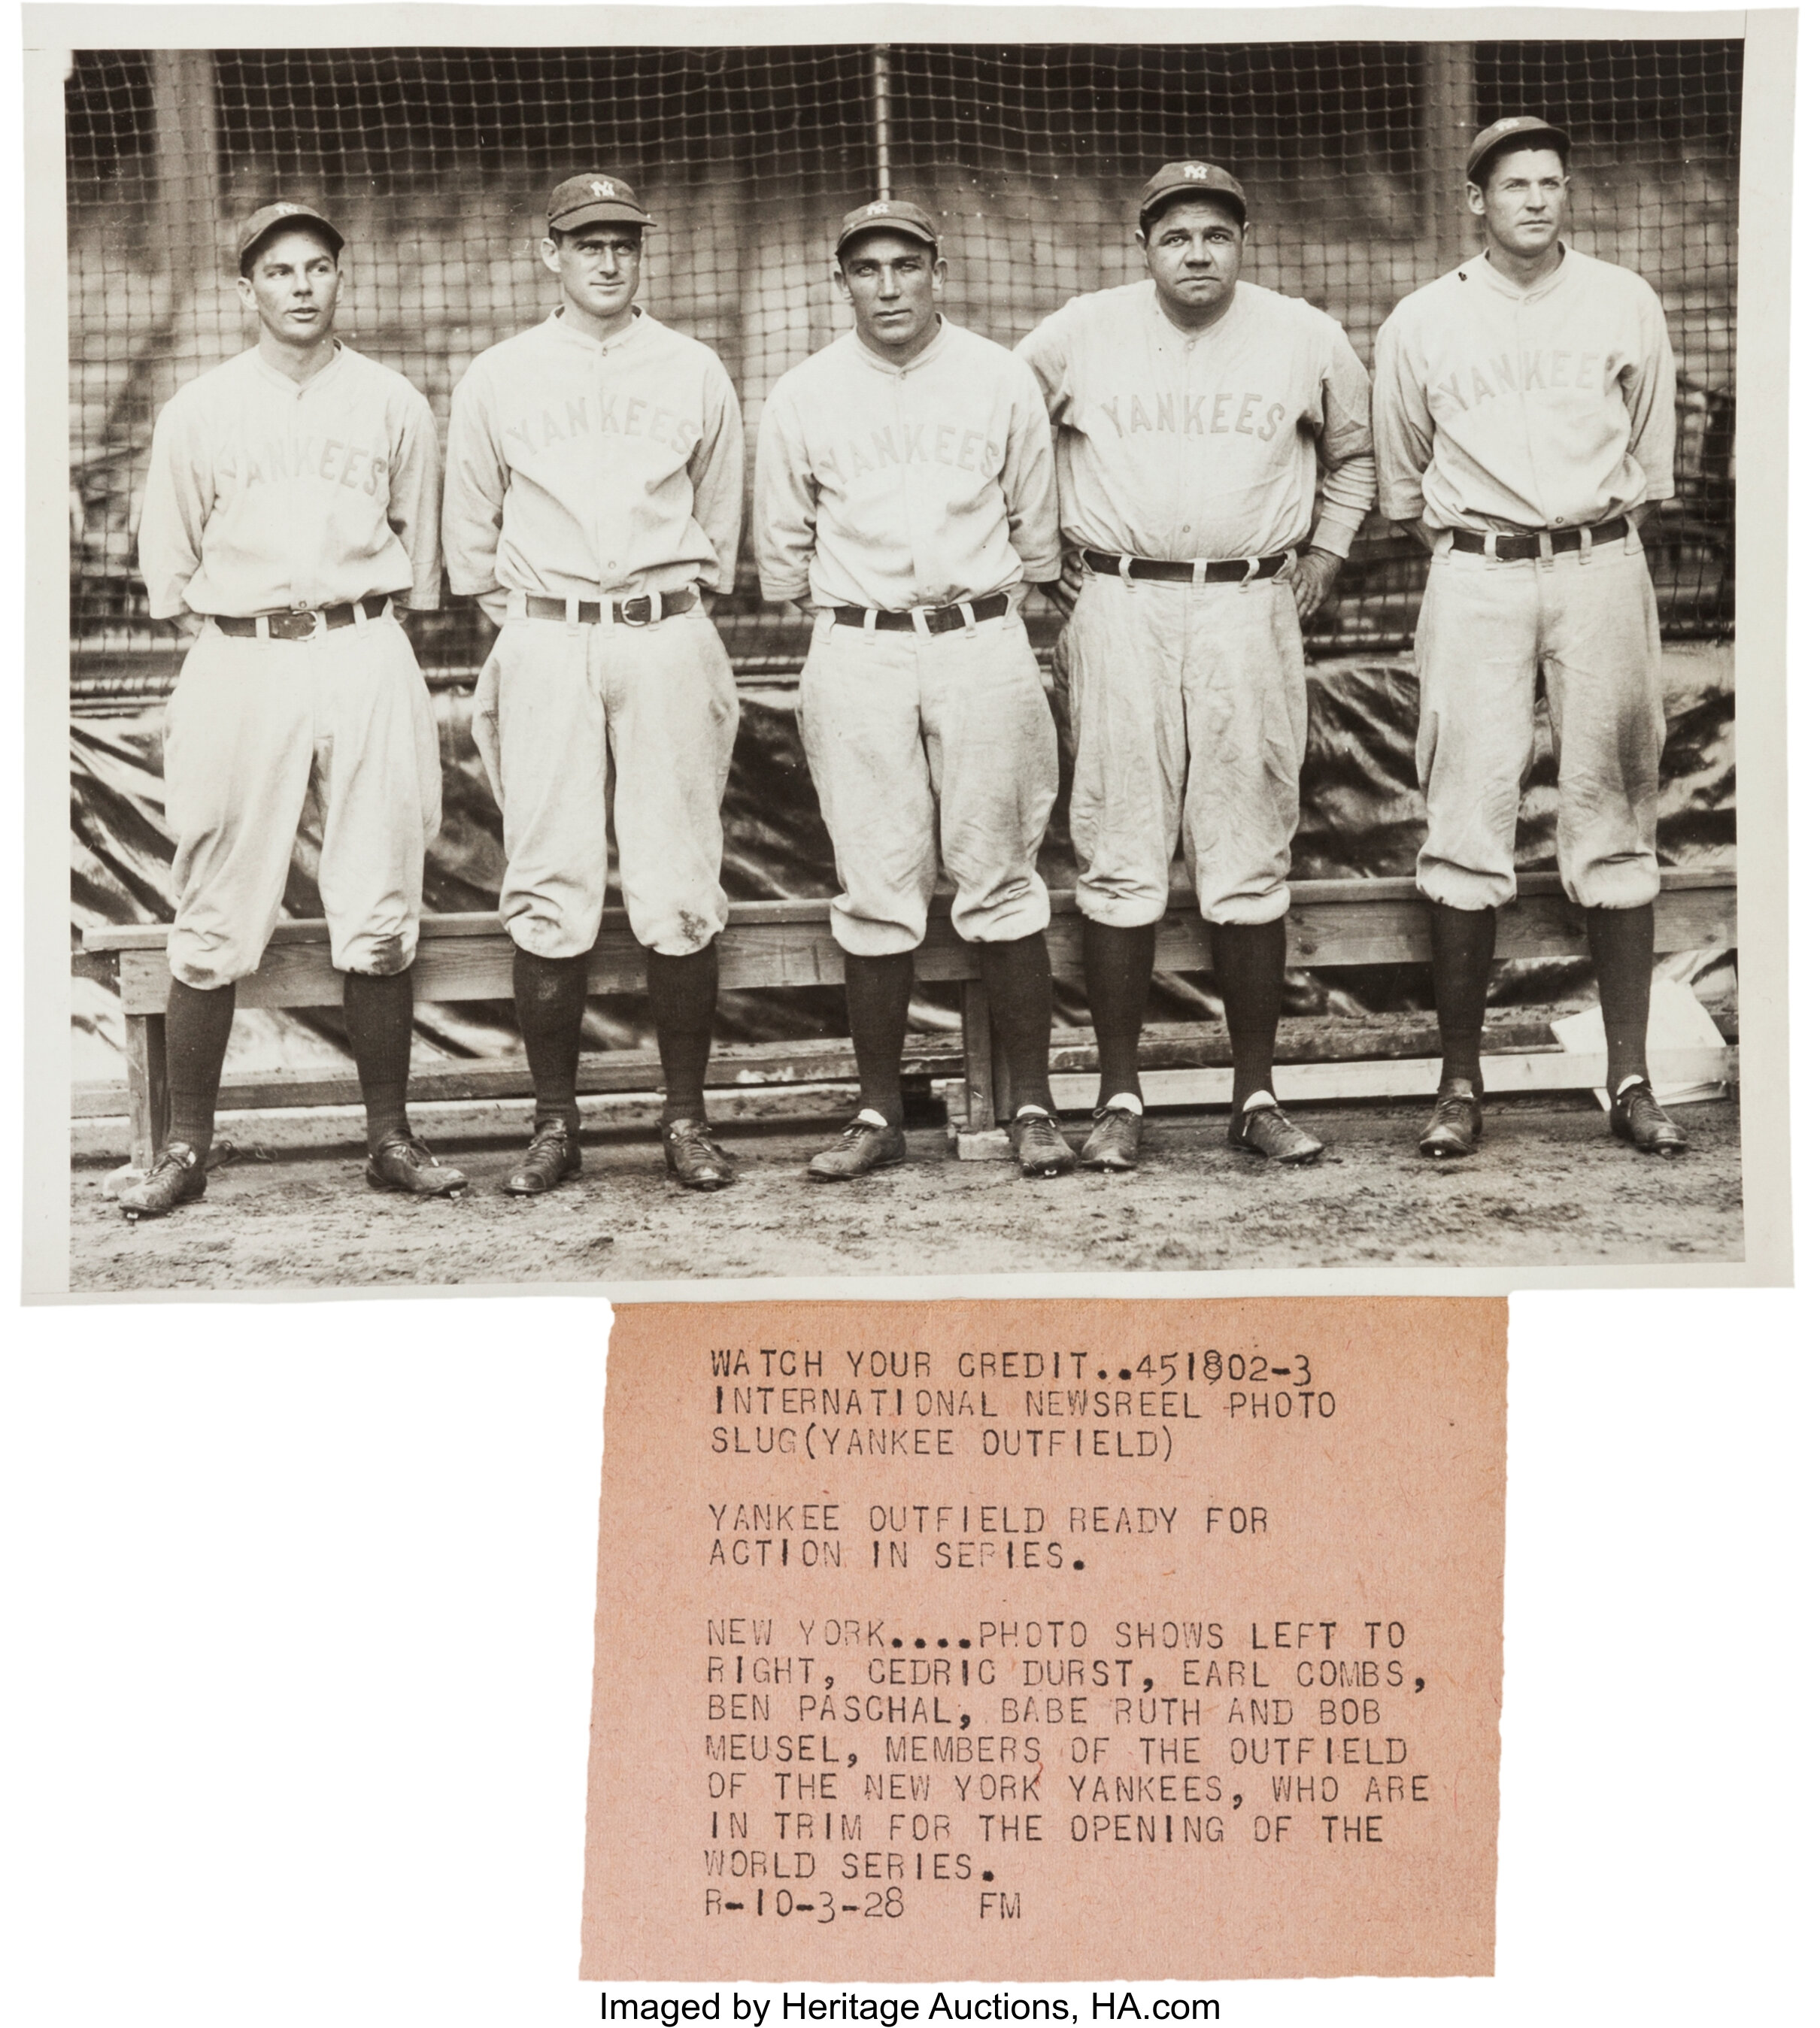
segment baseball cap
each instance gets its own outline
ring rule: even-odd
[[[1477,134],[1467,154],[1466,172],[1468,181],[1477,183],[1480,170],[1488,160],[1509,145],[1519,142],[1542,145],[1555,148],[1565,161],[1570,146],[1570,137],[1559,128],[1541,119],[1529,116],[1516,116],[1499,120]]]
[[[869,230],[895,229],[934,248],[939,244],[939,232],[932,217],[923,208],[912,202],[901,199],[880,198],[848,212],[843,219],[834,249],[836,259],[849,241]]]
[[[553,191],[548,205],[548,224],[552,230],[573,231],[588,223],[621,222],[649,226],[656,223],[640,206],[630,186],[622,179],[597,172],[586,172],[569,177]]]
[[[1138,215],[1140,226],[1165,200],[1175,196],[1222,197],[1236,206],[1241,224],[1247,219],[1247,204],[1242,186],[1228,170],[1207,161],[1189,160],[1166,163],[1147,183],[1140,198]]]
[[[313,225],[328,239],[337,257],[346,243],[342,235],[321,213],[310,206],[288,201],[278,201],[261,208],[244,222],[237,239],[236,261],[243,272],[250,255],[267,235],[280,227],[295,224]]]

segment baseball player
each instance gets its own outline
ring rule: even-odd
[[[835,243],[836,276],[854,328],[782,377],[765,406],[758,442],[754,535],[765,596],[812,611],[816,624],[799,693],[803,738],[842,883],[831,921],[843,950],[861,1107],[840,1141],[811,1159],[812,1179],[843,1181],[904,1159],[899,1070],[914,968],[940,864],[955,883],[951,920],[960,938],[977,946],[993,1021],[1010,1062],[1012,1142],[1025,1175],[1055,1175],[1073,1168],[1075,1156],[1058,1128],[1047,1078],[1051,990],[1046,936],[1049,900],[1035,863],[1058,785],[1055,727],[1019,610],[1027,585],[1053,577],[1059,566],[1053,454],[1040,394],[1028,370],[1002,347],[957,327],[940,314],[947,272],[934,223],[916,203],[883,199],[848,213]]]
[[[165,754],[167,809],[176,837],[176,913],[167,946],[172,980],[166,1017],[171,1115],[169,1137],[149,1174],[119,1197],[128,1218],[160,1216],[202,1195],[238,980],[256,971],[279,916],[299,820],[313,790],[323,816],[318,882],[366,1112],[370,1184],[418,1196],[445,1196],[465,1186],[462,1173],[439,1161],[412,1131],[405,1111],[424,854],[441,820],[438,738],[425,686],[394,607],[434,608],[439,602],[436,445],[428,404],[402,376],[346,347],[334,335],[343,238],[318,212],[295,203],[276,203],[250,217],[239,236],[239,293],[261,326],[257,346],[180,389],[158,418],[138,542],[151,614],[180,619],[191,642],[168,713]]]
[[[1485,224],[1486,250],[1399,303],[1379,336],[1374,407],[1382,509],[1433,552],[1415,646],[1421,700],[1417,759],[1429,820],[1417,880],[1431,904],[1435,986],[1444,1057],[1438,1100],[1419,1145],[1436,1157],[1469,1154],[1481,1136],[1480,1044],[1499,907],[1514,893],[1514,845],[1522,783],[1530,757],[1537,672],[1545,688],[1559,759],[1558,858],[1565,892],[1583,908],[1607,1032],[1611,1129],[1644,1152],[1677,1156],[1687,1139],[1652,1094],[1645,1053],[1653,949],[1658,772],[1665,733],[1656,607],[1638,527],[1673,488],[1675,370],[1660,302],[1640,276],[1562,246],[1570,139],[1558,126],[1526,116],[1500,120],[1477,135],[1468,155],[1468,205]]]
[[[743,446],[738,403],[725,370],[709,348],[661,324],[636,303],[644,230],[654,223],[623,179],[591,172],[569,177],[551,194],[541,257],[560,286],[561,303],[545,322],[480,354],[455,390],[451,411],[443,536],[453,589],[475,595],[500,630],[476,686],[474,734],[502,815],[507,863],[500,909],[514,946],[514,995],[536,1097],[533,1137],[504,1188],[521,1196],[547,1192],[581,1168],[576,1081],[589,960],[605,905],[610,816],[629,925],[647,954],[647,986],[666,1087],[660,1129],[669,1172],[686,1188],[717,1189],[735,1181],[733,1168],[706,1127],[703,1090],[717,990],[717,936],[726,923],[721,812],[739,715],[736,687],[705,598],[732,588],[743,502]]]
[[[1017,347],[1040,383],[1057,432],[1062,530],[1069,566],[1051,594],[1071,615],[1062,646],[1076,767],[1070,808],[1087,990],[1102,1066],[1097,1112],[1081,1160],[1094,1168],[1129,1170],[1139,1160],[1143,1108],[1137,1056],[1156,943],[1178,837],[1209,936],[1233,1049],[1234,1083],[1229,1140],[1255,1155],[1292,1164],[1315,1160],[1323,1146],[1277,1106],[1271,1064],[1284,982],[1290,862],[1307,725],[1301,623],[1324,602],[1373,494],[1367,376],[1339,324],[1308,305],[1240,279],[1247,232],[1244,191],[1225,168],[1192,160],[1165,165],[1140,194],[1136,225],[1148,279],[1073,299]]]

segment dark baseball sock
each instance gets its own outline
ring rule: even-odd
[[[903,952],[880,956],[845,955],[845,979],[850,1028],[858,1070],[860,1108],[877,1112],[893,1127],[902,1127],[904,1113],[901,1084],[902,1062],[909,1005],[914,980],[914,952]]]
[[[1139,1049],[1155,961],[1156,927],[1152,923],[1129,927],[1114,927],[1083,919],[1083,952],[1085,989],[1098,1048],[1100,1082],[1097,1104],[1103,1107],[1115,1095],[1126,1093],[1140,1098]]]
[[[581,1025],[587,998],[587,956],[551,960],[521,949],[514,949],[513,984],[516,1008],[534,1088],[536,1124],[560,1120],[578,1131],[580,1119],[576,1090]]]
[[[711,941],[702,949],[684,957],[667,957],[653,949],[647,952],[647,987],[666,1089],[661,1122],[706,1119],[705,1086],[718,988],[717,942]]]
[[[1213,964],[1230,1036],[1233,1060],[1233,1105],[1237,1108],[1258,1092],[1271,1092],[1274,1045],[1283,995],[1286,949],[1286,917],[1253,924],[1209,923]]]
[[[366,1114],[367,1144],[371,1153],[389,1133],[409,1132],[406,1100],[411,1053],[413,995],[412,969],[409,968],[384,977],[348,971],[343,975],[343,1010],[349,1042],[357,1069]]]
[[[1654,960],[1654,904],[1629,909],[1588,908],[1585,918],[1590,953],[1599,990],[1607,1047],[1607,1090],[1614,1095],[1626,1078],[1648,1078],[1646,1042]]]
[[[1003,1052],[1009,1075],[1010,1111],[1014,1116],[1028,1105],[1053,1112],[1054,1102],[1048,1080],[1053,982],[1045,934],[1036,932],[1012,942],[982,942],[977,946],[993,1031]]]
[[[1442,1048],[1442,1078],[1469,1078],[1476,1092],[1482,1091],[1480,1056],[1486,1000],[1496,946],[1497,915],[1496,909],[1462,910],[1433,902],[1430,912],[1434,995]]]
[[[195,989],[173,978],[167,1001],[165,1034],[171,1117],[165,1142],[183,1142],[206,1158],[212,1144],[219,1089],[235,1004],[235,987],[232,983],[215,989]]]

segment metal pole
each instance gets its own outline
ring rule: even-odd
[[[891,198],[891,83],[890,45],[882,43],[873,46],[872,64],[873,130],[877,197],[882,201]]]
[[[1466,157],[1477,123],[1473,43],[1436,43],[1428,45],[1425,54],[1425,249],[1432,272],[1443,272],[1474,246],[1464,198]]]

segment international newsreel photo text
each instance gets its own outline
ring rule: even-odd
[[[1662,1268],[1742,1258],[1732,663],[1741,41],[77,51],[65,83],[69,244],[73,1058],[71,1287],[95,1292],[1321,1269]]]

